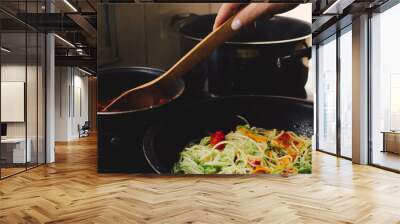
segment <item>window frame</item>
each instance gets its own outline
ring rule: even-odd
[[[316,67],[315,65],[316,71],[316,106],[316,138],[315,137],[316,145],[316,150],[321,152],[351,161],[352,158],[342,155],[341,150],[341,129],[340,106],[341,101],[340,92],[341,71],[340,62],[340,48],[341,36],[347,33],[352,31],[352,24],[351,22],[340,29],[339,29],[334,33],[327,37],[319,41],[316,45]],[[319,115],[320,109],[318,105],[320,101],[319,92],[320,87],[319,60],[319,55],[318,50],[321,44],[330,42],[331,41],[336,41],[336,102],[336,153],[329,152],[325,150],[320,148],[319,137],[320,130],[319,129]]]

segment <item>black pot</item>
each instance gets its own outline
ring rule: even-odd
[[[206,61],[195,68],[191,73],[186,75],[187,91],[193,91],[207,89],[213,94],[222,95],[249,94],[266,94],[306,98],[304,87],[307,81],[308,73],[308,60],[311,56],[311,49],[306,40],[311,38],[311,24],[297,19],[279,16],[275,16],[269,19],[263,18],[258,20],[250,26],[243,28],[240,33],[231,40],[220,47]],[[181,34],[181,48],[182,54],[186,53],[211,31],[215,18],[214,14],[201,16],[189,14],[175,16],[172,20],[173,28]]]
[[[296,133],[311,137],[313,133],[313,107],[312,103],[299,99],[283,97],[269,96],[232,96],[211,99],[190,105],[174,113],[163,117],[161,121],[155,124],[146,132],[143,143],[143,150],[146,158],[155,172],[164,174],[171,173],[173,164],[177,162],[179,158],[179,154],[188,143],[201,138],[220,129],[226,133],[233,130],[238,125],[244,122],[236,116],[238,115],[242,116],[248,120],[252,126],[269,129],[277,128],[283,130],[290,130]]]
[[[98,112],[98,172],[129,172],[140,173],[153,172],[143,156],[142,147],[142,143],[145,130],[163,113],[167,113],[176,106],[178,100],[173,100],[172,102],[161,105],[155,105],[154,107],[136,110],[112,112]],[[164,73],[164,71],[157,69],[141,67],[130,67],[126,68],[116,68],[101,70],[98,73],[98,101],[102,104],[117,96],[123,92],[134,87],[149,81]],[[175,91],[174,99],[181,95],[184,89],[184,84],[182,80],[177,80],[172,84]]]

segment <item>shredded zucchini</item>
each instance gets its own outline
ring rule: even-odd
[[[214,145],[211,144],[210,136],[204,137],[196,144],[192,144],[186,147],[180,154],[179,160],[174,166],[172,172],[183,174],[242,174],[265,173],[287,175],[302,173],[311,173],[312,169],[311,161],[312,161],[311,139],[307,137],[298,135],[289,131],[282,131],[274,129],[268,130],[252,127],[248,125],[243,125],[237,126],[236,130],[231,132],[226,135],[224,140]],[[220,145],[223,145],[222,150]]]

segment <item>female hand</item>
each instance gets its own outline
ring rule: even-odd
[[[258,17],[263,16],[271,16],[288,11],[296,7],[299,4],[293,3],[252,3],[248,4],[240,3],[226,3],[221,6],[218,12],[214,25],[213,29],[216,28],[227,20],[240,9],[242,10],[235,16],[231,26],[233,30],[237,30],[244,26],[245,26],[255,21]]]

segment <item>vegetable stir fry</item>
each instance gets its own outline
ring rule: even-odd
[[[237,126],[236,130],[225,135],[222,131],[218,131],[210,136],[205,137],[197,144],[192,144],[185,148],[180,154],[180,159],[174,166],[173,173],[190,174],[252,174],[257,173],[280,174],[285,176],[300,173],[311,173],[312,166],[311,165],[311,139],[296,134],[290,131],[267,130],[246,125]]]

